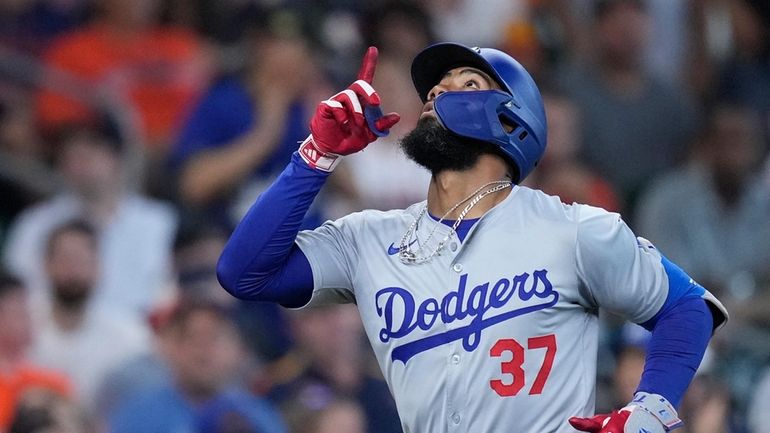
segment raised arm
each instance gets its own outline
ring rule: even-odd
[[[356,82],[343,91],[320,103],[310,125],[311,135],[303,142],[290,163],[280,176],[258,199],[232,234],[219,260],[217,271],[220,282],[227,291],[238,298],[278,302],[287,306],[298,306],[306,304],[312,294],[313,278],[308,261],[294,242],[303,217],[328,176],[343,156],[359,151],[378,137],[370,130],[362,107],[379,107],[380,98],[371,86],[377,59],[377,49],[371,46],[365,56]],[[400,119],[397,114],[391,113],[374,120],[374,127],[380,131],[387,131]]]

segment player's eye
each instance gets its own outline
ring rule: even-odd
[[[465,83],[465,87],[477,89],[481,88],[480,87],[480,85],[478,81],[474,79],[470,79],[472,80],[467,80]]]

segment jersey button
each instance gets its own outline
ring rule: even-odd
[[[460,355],[458,354],[453,354],[451,358],[451,363],[456,365],[460,363]]]
[[[457,263],[455,264],[454,264],[452,269],[456,272],[458,273],[462,272],[463,268],[462,264],[458,263]]]
[[[450,250],[453,252],[457,251],[458,247],[458,244],[456,242],[452,242],[450,245]]]
[[[451,415],[451,420],[453,424],[459,424],[461,420],[461,417],[459,413],[456,412]]]

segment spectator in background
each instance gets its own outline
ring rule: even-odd
[[[500,39],[499,44],[500,49],[518,60],[538,83],[548,83],[549,78],[546,74],[552,72],[552,68],[549,68],[548,48],[542,38],[539,34],[538,23],[533,20],[526,20],[522,17],[516,17],[507,24],[504,30],[503,35]]]
[[[514,17],[527,17],[529,13],[529,6],[530,0],[455,0],[451,1],[439,0],[424,0],[434,20],[439,40],[450,40],[470,46],[496,46],[499,41],[500,35],[504,34],[504,28]]]
[[[207,83],[210,67],[202,43],[195,34],[183,29],[159,24],[160,0],[102,0],[97,3],[97,18],[89,26],[59,36],[52,42],[44,55],[45,63],[56,72],[65,72],[82,81],[83,88],[124,102],[138,113],[138,126],[147,145],[147,153],[153,159],[159,159],[165,155],[182,119]],[[38,113],[42,126],[50,131],[70,124],[93,120],[97,114],[94,110],[73,99],[72,95],[66,95],[53,90],[44,90],[38,96]]]
[[[758,119],[755,112],[747,108],[721,103],[711,109],[691,161],[686,165],[656,180],[641,200],[638,215],[639,231],[645,233],[666,255],[689,269],[693,278],[710,287],[722,298],[736,320],[717,341],[720,363],[725,367],[718,372],[728,385],[739,410],[745,409],[755,385],[756,375],[770,355],[770,260],[770,161],[762,165],[763,146]]]
[[[46,154],[41,137],[36,127],[28,93],[20,90],[0,89],[0,140],[0,195],[3,199],[0,209],[0,245],[2,245],[3,234],[10,221],[22,210],[54,192],[57,185],[57,180],[45,162]]]
[[[109,415],[122,403],[134,395],[147,389],[169,384],[170,370],[167,362],[169,351],[169,339],[167,335],[168,327],[164,326],[173,310],[176,300],[169,300],[166,304],[158,306],[150,314],[148,320],[151,331],[151,340],[146,351],[142,351],[119,361],[117,365],[106,373],[96,392],[96,400],[94,416],[100,423],[107,424]]]
[[[571,99],[564,95],[552,92],[544,92],[543,97],[549,129],[548,138],[548,147],[536,170],[525,180],[524,184],[541,190],[549,194],[559,196],[564,203],[569,204],[576,202],[601,207],[607,210],[619,212],[622,207],[611,185],[579,160],[578,156],[583,145],[581,126],[581,115],[579,109]]]
[[[365,416],[361,406],[354,402],[345,400],[332,403],[319,414],[316,427],[311,433],[366,433]]]
[[[766,138],[770,140],[770,2],[763,0],[735,0],[728,3],[731,18],[734,49],[732,56],[721,68],[720,78],[717,87],[717,98],[749,107],[757,112],[761,119]]]
[[[284,409],[285,418],[289,428],[289,433],[363,433],[367,432],[364,412],[359,404],[352,400],[331,398],[311,398],[309,399],[297,399],[289,402]]]
[[[291,338],[286,321],[277,304],[253,301],[238,301],[223,290],[217,279],[216,272],[217,261],[228,238],[228,231],[210,223],[193,219],[184,219],[180,227],[174,245],[174,266],[177,277],[178,295],[183,298],[191,297],[213,299],[230,306],[232,315],[241,333],[244,345],[253,356],[260,360],[271,361],[285,354],[291,345]]]
[[[377,46],[379,51],[378,66],[396,67],[401,74],[407,74],[405,78],[409,78],[410,68],[409,56],[415,55],[426,45],[436,40],[434,28],[433,18],[419,0],[384,0],[370,5],[362,14],[360,20],[360,32],[362,36],[363,46]],[[401,90],[397,93],[403,97],[416,98],[413,91]],[[401,101],[397,103],[407,106],[406,102]],[[378,73],[382,72],[378,67]]]
[[[206,300],[225,307],[230,318],[237,326],[242,345],[249,353],[243,355],[250,361],[272,360],[286,352],[291,342],[285,321],[274,303],[240,302],[223,291],[216,278],[216,263],[227,239],[227,232],[222,228],[194,219],[183,219],[174,242],[174,268],[177,286],[174,298],[160,304],[150,313],[149,322],[153,333],[152,350],[125,360],[108,374],[100,386],[98,402],[98,413],[104,415],[112,413],[118,405],[138,391],[144,391],[173,383],[169,363],[172,348],[171,327],[165,326],[174,312],[179,299]],[[253,377],[245,377],[246,382]]]
[[[216,276],[216,264],[228,237],[228,232],[225,228],[194,218],[185,218],[181,221],[174,240],[173,251],[173,266],[178,295],[183,297],[190,296],[197,298],[201,297],[215,300],[223,304],[235,304],[233,297],[222,295],[222,291]]]
[[[32,389],[45,389],[65,397],[71,396],[71,385],[66,377],[50,370],[44,369],[30,362],[26,355],[34,337],[31,317],[26,290],[20,281],[0,268],[0,431],[7,431],[25,393]]]
[[[746,433],[750,431],[754,433],[762,433],[767,432],[763,428],[747,430],[746,422],[741,416],[737,416],[732,403],[733,399],[729,389],[725,383],[711,374],[699,374],[696,375],[683,399],[680,409],[680,417],[685,422],[682,433]]]
[[[690,0],[644,0],[650,19],[650,25],[645,48],[645,68],[651,71],[658,77],[675,86],[687,86],[687,62],[690,58],[693,43],[689,39],[693,34],[693,9],[698,7]]]
[[[89,417],[74,403],[58,394],[42,389],[34,389],[25,394],[15,413],[13,422],[7,431],[9,433],[95,433],[99,431]]]
[[[637,217],[638,227],[664,253],[689,271],[693,278],[710,287],[729,303],[747,299],[759,287],[770,279],[770,217],[770,180],[764,179],[760,170],[764,152],[759,123],[754,112],[744,107],[720,104],[712,109],[690,163],[656,180],[641,200]]]
[[[529,12],[525,14],[517,14],[511,17],[500,36],[498,47],[519,61],[538,83],[546,87],[552,85],[556,74],[565,62],[581,56],[587,50],[586,46],[593,42],[593,37],[586,29],[586,3],[595,0],[527,0]]]
[[[25,52],[30,54],[37,55],[45,48],[50,39],[61,33],[72,29],[84,23],[88,17],[90,0],[70,0],[66,1],[46,0],[31,1],[27,0],[0,1],[0,46]]]
[[[75,220],[54,229],[47,241],[45,269],[51,283],[52,304],[49,310],[37,315],[37,335],[31,351],[31,359],[42,366],[64,372],[73,383],[77,400],[89,411],[96,407],[95,395],[99,385],[109,371],[117,366],[121,361],[146,350],[149,345],[146,328],[130,319],[100,308],[91,302],[101,268],[96,232],[86,222]]]
[[[767,366],[762,372],[758,379],[757,386],[753,393],[753,397],[747,412],[747,422],[749,429],[752,433],[770,433],[770,366]]]
[[[289,311],[290,323],[296,346],[294,350],[278,361],[269,370],[269,378],[274,381],[267,395],[277,405],[285,409],[296,401],[311,407],[323,407],[338,398],[351,399],[362,406],[366,419],[366,431],[370,433],[392,433],[402,432],[394,401],[386,384],[379,375],[379,370],[374,374],[365,352],[365,344],[363,327],[355,307],[348,305],[333,305],[321,307]]]
[[[644,370],[644,365],[651,333],[642,327],[632,323],[625,323],[618,331],[615,361],[616,361],[613,380],[613,392],[614,398],[613,409],[621,408],[632,399],[637,389]]]
[[[0,45],[4,48],[13,48],[28,51],[32,50],[40,44],[39,37],[28,25],[25,19],[30,9],[30,2],[24,1],[5,1],[0,3]]]
[[[168,328],[162,332],[168,349],[163,355],[171,370],[169,379],[166,383],[140,391],[118,405],[111,417],[109,431],[115,433],[198,432],[202,433],[221,432],[245,432],[280,433],[285,431],[281,419],[266,402],[249,393],[242,385],[241,368],[244,358],[237,331],[227,311],[212,301],[186,299],[177,305],[162,326]]]
[[[393,0],[383,2],[367,11],[360,22],[366,46],[377,46],[379,50],[378,64],[374,84],[383,98],[382,104],[389,111],[399,112],[402,120],[391,129],[389,135],[381,138],[365,152],[356,153],[343,162],[350,170],[352,180],[359,195],[356,211],[365,208],[385,210],[405,207],[423,199],[430,179],[430,173],[407,158],[398,145],[399,140],[415,126],[422,111],[419,98],[411,84],[410,67],[412,58],[424,47],[434,41],[428,13],[412,1]]]
[[[242,76],[227,75],[220,78],[208,89],[185,122],[170,158],[170,164],[179,176],[179,195],[183,206],[204,215],[209,221],[232,228],[256,196],[283,168],[300,141],[308,135],[308,112],[304,99],[321,77],[308,75],[313,70],[310,51],[300,32],[298,22],[289,16],[270,15],[264,23],[255,24],[252,34],[246,36],[247,46],[245,71]],[[319,225],[321,218],[317,212],[307,219],[309,227]]]
[[[580,108],[582,133],[585,141],[581,156],[587,164],[604,177],[617,189],[628,210],[632,210],[637,195],[650,178],[671,167],[684,155],[684,150],[691,138],[695,123],[695,112],[688,96],[669,84],[650,75],[642,68],[645,43],[650,24],[642,0],[597,0],[594,7],[594,19],[592,30],[594,38],[592,58],[568,68],[561,79],[563,87]]]
[[[74,218],[86,218],[97,230],[99,242],[99,260],[103,270],[93,296],[94,301],[121,314],[132,314],[139,320],[143,320],[147,312],[169,284],[171,247],[176,223],[176,215],[171,207],[127,190],[124,178],[125,171],[121,156],[123,151],[121,142],[102,129],[89,126],[81,126],[64,133],[57,149],[56,168],[66,182],[66,187],[59,194],[26,210],[17,217],[9,229],[4,258],[8,268],[23,278],[26,284],[33,292],[35,305],[45,304],[51,283],[44,272],[46,242],[54,228]]]

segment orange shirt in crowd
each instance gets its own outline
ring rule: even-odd
[[[68,380],[63,376],[48,370],[26,365],[16,367],[12,372],[0,372],[0,431],[4,431],[10,426],[18,403],[25,391],[32,389],[45,389],[66,397],[71,397],[72,393],[72,387]]]
[[[139,125],[148,144],[156,148],[150,150],[163,152],[175,133],[182,118],[193,102],[207,84],[210,70],[203,46],[195,34],[181,29],[159,27],[132,34],[119,33],[104,24],[94,24],[87,28],[63,35],[54,41],[43,56],[47,66],[81,79],[87,90],[95,92],[101,87],[111,93],[112,102],[123,100],[132,103],[138,117]],[[92,120],[94,113],[93,108],[64,94],[47,89],[38,94],[37,106],[39,119],[43,128],[52,128],[70,123]]]

